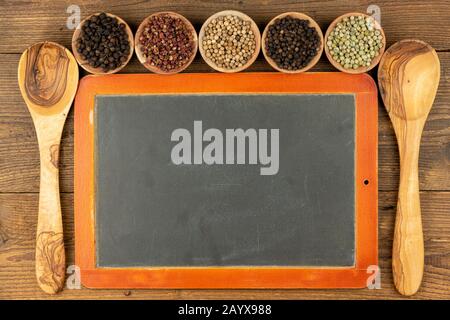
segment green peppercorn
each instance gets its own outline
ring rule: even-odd
[[[352,16],[343,18],[333,29],[326,40],[326,44],[331,54],[333,59],[346,69],[356,69],[362,66],[370,66],[371,62],[378,56],[384,40],[381,32],[376,27],[373,17],[366,17],[362,16]]]

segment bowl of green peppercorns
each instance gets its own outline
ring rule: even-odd
[[[72,39],[72,50],[77,61],[82,68],[91,73],[96,74],[110,74],[115,73],[124,68],[131,58],[133,54],[134,46],[134,38],[130,28],[124,20],[117,16],[110,13],[101,12],[89,16],[82,21],[74,31]]]
[[[371,16],[361,13],[356,13],[352,12],[343,15],[335,19],[329,26],[325,35],[325,52],[327,57],[331,64],[339,70],[343,72],[354,74],[364,73],[375,67],[379,62],[384,52],[386,45],[386,38],[383,30],[379,23]]]

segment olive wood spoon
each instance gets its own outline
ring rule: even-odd
[[[402,295],[414,295],[418,290],[422,280],[424,264],[424,250],[419,191],[418,164],[421,135],[427,118],[435,98],[440,78],[440,61],[434,49],[426,43],[416,40],[405,40],[396,43],[387,50],[381,60],[378,72],[378,79],[382,98],[394,128],[398,144],[400,159],[400,178],[393,246],[392,259],[393,277],[396,288]]]
[[[20,90],[33,120],[38,140],[40,156],[40,188],[38,221],[36,239],[36,274],[38,283],[42,290],[50,294],[56,293],[62,289],[65,276],[65,257],[59,189],[59,172],[58,165],[60,141],[63,127],[77,89],[78,81],[78,65],[72,54],[65,48],[57,43],[47,42],[42,42],[29,47],[21,56],[18,68],[18,79]]]

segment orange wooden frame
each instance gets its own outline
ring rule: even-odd
[[[80,267],[83,286],[91,288],[271,288],[364,288],[370,274],[366,269],[371,265],[377,265],[378,260],[377,221],[378,189],[377,173],[378,121],[377,89],[373,79],[366,74],[352,75],[341,73],[309,73],[290,75],[279,73],[247,73],[231,74],[181,74],[170,76],[151,74],[88,76],[81,80],[75,102],[75,234],[76,264]],[[262,93],[353,93],[356,98],[356,189],[356,228],[355,265],[351,267],[198,267],[100,268],[96,266],[95,247],[94,176],[94,127],[93,114],[95,95],[122,94],[160,94],[162,93]],[[370,181],[366,186],[365,180]]]

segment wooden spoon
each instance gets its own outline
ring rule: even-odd
[[[400,157],[400,179],[393,247],[393,255],[392,262],[394,282],[398,291],[404,295],[414,295],[419,288],[422,279],[424,264],[424,251],[419,192],[418,167],[419,150],[421,137],[424,125],[436,95],[440,77],[440,64],[439,59],[434,49],[426,43],[416,40],[405,40],[396,43],[387,50],[381,60],[378,73],[380,92],[396,133]]]
[[[47,42],[42,42],[29,47],[22,55],[19,62],[18,73],[19,87],[33,120],[39,145],[40,157],[40,189],[36,252],[36,274],[38,283],[44,292],[53,294],[61,290],[63,286],[65,273],[65,258],[62,221],[59,190],[59,175],[58,164],[60,140],[65,121],[77,89],[78,81],[78,65],[72,54],[65,48],[57,43]]]

